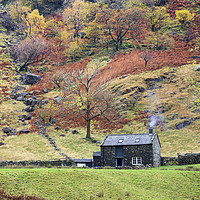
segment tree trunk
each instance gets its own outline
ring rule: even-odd
[[[90,138],[88,139],[92,138],[90,136],[90,120],[87,120],[87,133],[86,138]]]
[[[116,42],[115,49],[117,52],[119,49],[119,42]]]
[[[26,73],[28,70],[28,69],[27,65],[23,64],[25,65],[20,66],[19,72],[25,71]]]
[[[145,69],[147,66],[148,60],[145,60]]]

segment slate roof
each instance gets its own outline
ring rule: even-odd
[[[71,159],[76,163],[88,163],[92,162],[92,159]]]
[[[97,157],[101,156],[101,152],[97,151],[99,152],[93,152],[93,156]]]
[[[152,134],[146,133],[148,134],[112,134],[105,137],[103,142],[102,142],[101,146],[118,146],[135,145],[140,145],[151,144],[153,139],[156,134]]]

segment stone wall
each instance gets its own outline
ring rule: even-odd
[[[176,157],[162,157],[161,160],[161,164],[162,166],[171,165],[182,165],[199,164],[200,162],[200,153],[187,153],[183,155],[178,154],[178,156]]]
[[[161,166],[174,165],[178,165],[178,158],[176,157],[161,157]]]
[[[199,164],[200,162],[200,153],[187,153],[183,155],[178,154],[178,164],[181,165],[195,164]]]
[[[32,166],[39,167],[50,167],[57,166],[55,167],[60,166],[71,166],[73,165],[73,161],[69,160],[70,161],[66,160],[61,160],[47,161],[43,161],[39,160],[37,161],[0,161],[0,167],[13,167],[11,166],[18,167]]]

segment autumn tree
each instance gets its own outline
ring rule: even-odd
[[[36,9],[34,10],[30,13],[25,14],[24,18],[26,23],[27,29],[27,34],[30,35],[35,35],[39,33],[43,33],[45,24],[45,17],[44,19],[43,15],[40,15],[38,10]]]
[[[104,35],[109,37],[115,47],[116,50],[119,50],[119,48],[123,43],[124,40],[129,40],[133,38],[129,37],[129,33],[132,31],[136,32],[139,31],[137,25],[142,22],[141,21],[143,17],[143,10],[139,8],[135,8],[124,10],[114,11],[116,10],[111,9],[106,6],[104,6],[97,14],[96,21],[101,24],[104,30]]]
[[[8,5],[7,10],[8,14],[10,15],[12,19],[15,23],[16,24],[15,29],[16,30],[20,33],[25,34],[26,32],[27,27],[26,24],[25,17],[27,14],[27,13],[31,12],[31,11],[30,7],[24,6],[24,5],[23,1],[19,0],[13,2]]]
[[[45,23],[45,19],[42,14],[41,16],[39,12],[37,9],[31,11],[30,7],[24,6],[24,5],[23,1],[18,0],[10,4],[8,8],[8,12],[16,23],[17,23],[18,29],[18,31],[22,32],[27,35],[25,36],[31,35],[35,35],[39,33],[43,33]]]
[[[107,87],[108,89],[108,83],[105,83],[99,86],[98,85],[98,79],[100,72],[100,66],[98,62],[93,62],[92,66],[88,66],[83,70],[79,70],[68,73],[65,82],[65,88],[64,92],[66,97],[66,101],[67,113],[70,109],[73,115],[77,115],[84,119],[86,123],[87,131],[86,138],[91,138],[91,121],[99,117],[104,117],[109,120],[113,116],[112,114],[114,111],[113,104],[115,99],[112,94],[108,92]]]
[[[148,63],[153,57],[153,56],[150,52],[146,51],[145,51],[139,56],[144,59],[145,65],[146,68]]]
[[[64,26],[62,25],[64,24],[60,21],[57,22],[55,19],[51,19],[47,21],[46,22],[44,26],[44,31],[46,36],[49,37],[58,37],[59,33],[60,31],[61,33],[60,27]]]
[[[71,31],[74,38],[78,38],[79,36],[80,31],[84,28],[87,21],[87,17],[89,10],[89,4],[84,2],[84,0],[75,0],[73,4],[72,2],[72,7],[68,7],[64,10],[63,15],[64,20],[66,24],[68,31]]]
[[[19,24],[18,25],[24,22],[24,15],[31,11],[30,7],[25,6],[23,2],[24,1],[18,0],[16,1],[15,1],[12,3],[10,3],[7,9],[8,13],[10,14],[14,21],[15,21]]]
[[[66,76],[65,73],[67,73],[63,70],[60,70],[54,73],[50,74],[49,80],[51,81],[49,82],[53,82],[58,88],[61,88]]]
[[[177,20],[183,25],[188,22],[190,22],[194,20],[194,14],[190,13],[190,11],[188,10],[182,9],[184,10],[179,10],[175,11],[176,17]]]
[[[52,51],[52,46],[49,42],[44,39],[40,37],[30,37],[32,38],[27,38],[19,43],[20,44],[13,45],[9,48],[9,52],[13,59],[14,63],[20,66],[19,71],[27,71],[29,65],[40,62],[47,58],[51,53]]]
[[[157,33],[153,32],[150,32],[149,36],[147,37],[146,38],[146,43],[148,46],[150,48],[158,50],[164,50],[170,48],[174,46],[174,39],[168,35],[168,33],[160,31],[156,32]]]
[[[170,16],[167,12],[165,7],[150,7],[152,8],[147,8],[146,18],[149,26],[151,30],[151,31],[155,32],[158,31],[163,28],[169,25],[170,23]]]
[[[101,38],[103,34],[103,32],[101,24],[99,24],[95,21],[97,20],[95,20],[89,23],[88,24],[86,30],[85,28],[86,36],[86,37],[90,40],[95,44],[96,44],[97,40]]]

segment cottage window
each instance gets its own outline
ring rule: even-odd
[[[138,143],[139,143],[140,139],[141,138],[136,138],[135,142]]]
[[[122,143],[124,139],[119,139],[118,143]]]
[[[123,157],[123,147],[119,146],[117,147],[116,148],[116,157]]]
[[[142,157],[132,157],[132,165],[141,165],[142,163]]]

